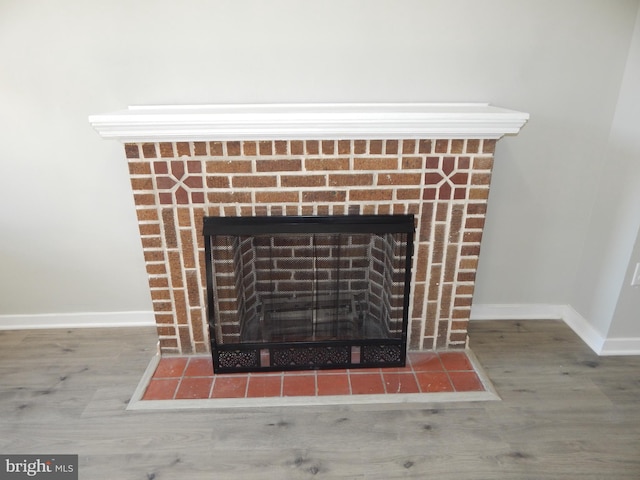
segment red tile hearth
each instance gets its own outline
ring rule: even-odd
[[[235,374],[214,375],[211,357],[165,357],[161,358],[141,400],[166,400],[307,397],[408,394],[446,392],[485,392],[485,387],[468,356],[465,351],[432,352],[410,352],[407,357],[407,365],[402,368],[367,369]]]

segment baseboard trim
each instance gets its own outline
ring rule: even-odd
[[[155,326],[154,315],[152,311],[127,311],[125,312],[92,312],[49,314],[17,315],[0,315],[0,330],[40,329],[75,328],[125,327],[150,326]]]
[[[470,320],[474,321],[481,320],[515,320],[556,319],[562,319],[564,314],[563,305],[541,304],[474,304],[472,307]]]
[[[594,352],[600,356],[627,355],[640,355],[640,338],[614,338],[608,339],[603,336],[578,312],[570,305],[538,304],[477,304],[472,307],[471,316],[471,321],[496,320],[514,320],[557,319],[565,322]]]
[[[602,349],[605,339],[585,318],[570,305],[563,305],[563,320],[597,355],[602,355]]]
[[[633,338],[613,338],[605,340],[605,341],[602,347],[600,355],[622,356],[623,355],[640,355],[640,338],[637,337]]]

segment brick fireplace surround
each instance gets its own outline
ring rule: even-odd
[[[132,107],[124,111],[90,117],[91,124],[104,137],[122,141],[129,169],[161,351],[162,355],[206,353],[210,351],[206,310],[206,285],[202,225],[204,216],[392,214],[413,214],[417,217],[409,316],[409,350],[461,349],[467,345],[467,332],[487,205],[496,141],[506,134],[517,134],[529,115],[482,104],[325,104],[321,105],[249,105]]]

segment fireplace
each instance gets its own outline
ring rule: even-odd
[[[122,141],[129,169],[159,340],[162,355],[211,353],[211,341],[207,311],[207,282],[204,227],[206,218],[365,216],[414,216],[415,228],[407,318],[407,348],[411,350],[462,349],[467,345],[467,332],[488,199],[496,141],[506,134],[517,134],[529,115],[483,104],[328,104],[320,105],[242,105],[131,107],[124,111],[89,117],[92,124],[103,137]]]
[[[216,373],[245,371],[404,366],[405,362],[414,224],[414,215],[341,215],[327,216],[204,217],[204,225],[208,315],[213,363]]]

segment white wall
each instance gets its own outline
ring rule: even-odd
[[[0,160],[2,169],[0,195],[0,315],[49,313],[143,311],[151,309],[124,158],[118,144],[100,139],[87,123],[87,116],[138,104],[329,101],[483,101],[531,113],[531,120],[518,136],[499,141],[475,301],[479,303],[569,303],[572,291],[596,194],[638,8],[639,0],[530,0],[526,1],[338,0],[308,1],[283,0],[87,1],[4,0],[0,2]]]
[[[631,286],[631,280],[637,264],[640,263],[640,229],[636,238],[635,245],[629,258],[629,262],[625,270],[622,285],[607,337],[612,340],[629,339],[633,339],[637,343],[640,338],[640,286]]]
[[[635,338],[637,343],[636,349],[640,349],[640,287],[631,287],[631,277],[636,264],[640,258],[640,164],[640,16],[639,11],[614,117],[599,176],[600,180],[592,214],[591,224],[586,233],[586,241],[571,303],[593,325],[603,338],[615,342],[622,338]]]

